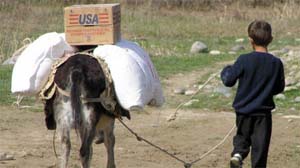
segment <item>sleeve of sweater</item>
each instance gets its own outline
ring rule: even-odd
[[[228,87],[230,87],[234,86],[236,82],[242,73],[243,71],[241,61],[239,57],[236,62],[232,65],[229,65],[224,68],[221,73],[221,79],[224,85]]]
[[[281,93],[283,90],[284,92],[285,84],[285,80],[284,71],[284,67],[281,61],[280,60],[279,69],[279,73],[277,79],[276,84],[274,88],[273,93],[275,95]]]

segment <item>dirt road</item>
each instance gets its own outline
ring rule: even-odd
[[[181,111],[176,121],[168,122],[166,120],[169,115],[174,112],[174,109],[163,109],[158,110],[156,109],[147,109],[147,112],[137,113],[132,113],[132,121],[126,121],[126,123],[142,136],[163,147],[177,156],[185,160],[190,161],[197,158],[219,142],[232,126],[235,118],[234,114],[230,112],[216,112],[210,111],[188,110]],[[0,153],[5,152],[14,156],[14,160],[0,162],[0,168],[33,168],[54,167],[57,161],[54,155],[52,144],[53,131],[46,130],[43,113],[37,112],[32,112],[22,108],[22,110],[10,107],[0,107]],[[183,167],[183,165],[153,148],[142,142],[138,142],[119,122],[116,122],[115,135],[116,133],[116,143],[115,150],[117,167],[126,168],[168,168]],[[300,164],[300,119],[287,119],[278,114],[274,116],[274,123],[272,140],[269,158],[269,168],[298,168]],[[230,137],[221,147],[192,167],[195,168],[213,168],[211,167],[223,168],[227,167],[231,149],[232,137]],[[94,145],[94,156],[92,162],[92,167],[105,167],[106,157],[104,145]],[[78,138],[73,133],[70,166],[75,168],[79,167],[78,150]],[[247,160],[246,167],[249,167]]]

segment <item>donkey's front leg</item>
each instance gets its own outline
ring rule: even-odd
[[[109,119],[109,123],[105,129],[104,130],[104,142],[107,152],[107,159],[108,157],[107,164],[107,168],[115,168],[114,152],[115,139],[114,132],[114,119],[110,118]]]

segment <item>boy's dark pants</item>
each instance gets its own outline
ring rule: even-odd
[[[270,141],[272,129],[272,118],[271,111],[267,113],[261,113],[257,115],[243,115],[237,113],[236,120],[237,129],[237,133],[233,140],[234,149],[232,155],[236,153],[241,154],[242,158],[246,158],[250,151],[250,145],[251,147],[251,156],[252,168],[266,168],[267,162],[268,152]]]

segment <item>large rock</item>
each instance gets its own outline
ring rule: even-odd
[[[232,46],[231,51],[237,52],[240,51],[245,50],[245,47],[242,45],[237,45],[233,47]]]
[[[293,100],[298,103],[300,102],[300,96],[298,96]]]
[[[200,41],[195,41],[197,42],[194,42],[190,50],[190,53],[194,54],[204,52],[208,52],[208,48],[207,45]]]

